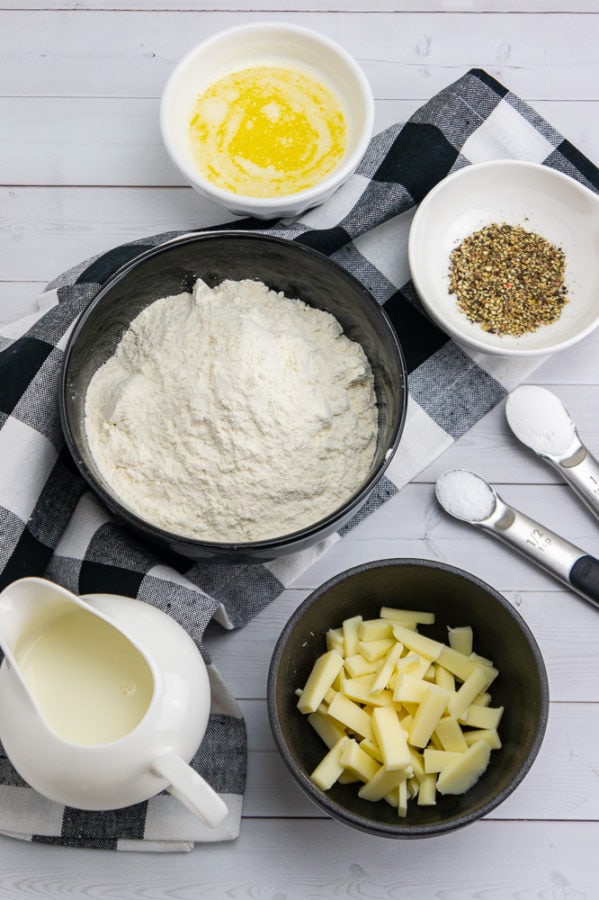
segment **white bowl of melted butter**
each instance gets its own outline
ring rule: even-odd
[[[300,26],[262,23],[237,27],[220,32],[191,50],[178,64],[167,81],[161,100],[160,123],[164,145],[181,174],[197,192],[237,215],[250,215],[263,219],[294,216],[327,200],[357,169],[373,132],[374,108],[373,94],[362,70],[350,54],[328,37]]]

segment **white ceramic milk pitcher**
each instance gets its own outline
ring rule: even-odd
[[[205,664],[194,642],[180,625],[156,608],[132,598],[100,594],[81,598],[43,578],[22,578],[0,592],[0,644],[6,656],[0,667],[0,739],[10,760],[23,779],[43,795],[64,805],[91,810],[114,809],[141,802],[166,789],[212,828],[226,817],[228,808],[216,792],[187,764],[198,748],[207,727],[210,708],[210,688]]]

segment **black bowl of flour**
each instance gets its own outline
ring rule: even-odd
[[[398,446],[405,421],[407,398],[407,373],[401,346],[385,312],[360,282],[328,257],[302,244],[247,231],[215,231],[184,236],[141,254],[106,282],[80,318],[70,338],[65,352],[61,392],[61,419],[68,448],[81,474],[115,517],[149,541],[189,558],[260,562],[300,550],[339,530],[356,514],[377,488]],[[205,539],[160,526],[132,509],[105,478],[90,448],[85,418],[87,391],[96,371],[111,358],[133,320],[157,300],[190,291],[198,278],[212,289],[227,281],[257,280],[287,298],[299,299],[312,308],[332,314],[341,326],[344,336],[362,347],[372,370],[377,425],[375,453],[365,476],[333,511],[286,533],[269,534],[267,526],[259,539]],[[173,446],[173,473],[177,470],[177,441]],[[268,521],[268,497],[261,506]],[[189,435],[182,431],[181,442]]]

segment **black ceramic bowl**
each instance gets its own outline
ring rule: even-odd
[[[505,800],[527,774],[540,748],[547,722],[549,697],[547,675],[539,647],[524,620],[501,594],[474,576],[443,563],[419,559],[388,559],[362,565],[339,574],[312,593],[288,620],[275,648],[268,675],[268,712],[274,739],[295,781],[316,804],[334,818],[366,832],[392,838],[434,836],[466,825],[484,816]],[[433,611],[437,618],[434,626],[418,626],[422,633],[447,643],[447,626],[471,625],[474,631],[474,651],[491,659],[500,672],[490,689],[494,705],[506,707],[498,729],[503,747],[492,751],[489,766],[476,784],[463,795],[438,795],[435,807],[409,803],[407,818],[399,818],[395,809],[383,800],[375,804],[359,798],[357,784],[338,784],[325,793],[314,785],[308,777],[327,750],[302,713],[298,712],[295,689],[302,688],[316,658],[325,651],[325,631],[340,626],[345,618],[359,614],[366,618],[376,618],[382,605]]]
[[[152,542],[192,559],[213,559],[247,562],[266,560],[306,547],[341,527],[366,500],[388,466],[400,440],[406,414],[407,376],[402,350],[386,314],[360,282],[326,256],[304,245],[248,231],[216,231],[187,235],[146,252],[118,271],[102,288],[77,322],[66,349],[61,390],[61,419],[67,445],[81,474],[114,515]],[[294,533],[250,543],[220,543],[196,540],[168,532],[144,520],[123,505],[101,475],[89,450],[84,427],[84,405],[87,388],[95,371],[110,357],[129,324],[145,307],[159,298],[190,290],[198,276],[212,287],[224,280],[256,279],[291,298],[298,298],[335,316],[349,338],[362,344],[372,366],[378,410],[378,442],[369,475],[345,504],[331,515]]]

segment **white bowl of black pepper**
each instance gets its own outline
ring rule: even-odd
[[[599,324],[599,197],[569,176],[544,165],[514,160],[503,160],[470,165],[447,176],[424,198],[415,214],[409,236],[409,261],[413,284],[424,307],[433,320],[455,340],[478,352],[503,356],[547,356],[571,346],[590,334]]]

